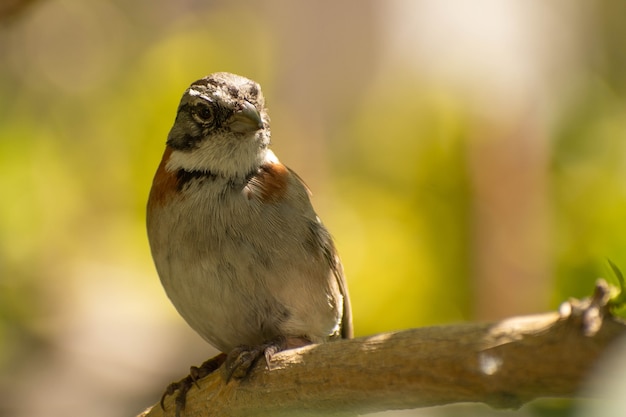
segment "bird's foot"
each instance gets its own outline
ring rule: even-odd
[[[263,344],[255,346],[240,346],[234,349],[229,353],[223,366],[222,371],[227,382],[232,378],[239,379],[245,378],[260,358],[264,355],[267,368],[271,371],[271,366],[270,362],[273,355],[284,350],[305,346],[311,343],[308,339],[301,337],[280,337]]]
[[[175,400],[176,411],[175,409],[176,417],[180,417],[180,412],[185,408],[186,402],[186,397],[187,393],[194,384],[198,387],[197,381],[207,376],[220,367],[227,360],[227,355],[222,353],[206,361],[198,367],[194,366],[190,367],[190,374],[179,381],[169,384],[161,398],[160,404],[162,409],[165,410],[164,401],[166,397],[173,394],[178,391]]]

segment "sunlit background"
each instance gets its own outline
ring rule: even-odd
[[[436,324],[494,319],[555,309],[561,300],[590,294],[595,278],[608,275],[607,257],[626,270],[626,2],[606,0],[379,0],[319,1],[11,0],[0,7],[0,416],[133,416],[157,400],[167,384],[216,352],[185,325],[165,296],[151,261],[144,225],[147,194],[182,92],[191,82],[213,71],[230,71],[260,82],[272,117],[273,148],[282,161],[298,172],[312,189],[316,209],[335,237],[348,276],[357,335]],[[433,409],[401,415],[444,415],[442,410]],[[471,415],[491,415],[485,407]],[[520,412],[533,415],[532,406]]]

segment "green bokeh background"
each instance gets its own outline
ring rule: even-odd
[[[394,29],[384,2],[191,1],[39,0],[0,20],[0,415],[34,415],[44,409],[47,415],[132,415],[155,401],[164,386],[213,352],[184,325],[164,296],[152,265],[144,229],[146,199],[180,96],[189,83],[213,71],[230,71],[253,78],[262,85],[272,118],[273,148],[282,161],[301,174],[312,189],[315,206],[336,239],[349,280],[357,336],[424,325],[490,319],[556,308],[563,299],[588,295],[597,277],[610,275],[606,258],[626,269],[626,49],[626,4],[614,1],[555,2],[548,9],[538,1],[528,2],[531,24],[552,15],[548,25],[526,28],[539,39],[534,59],[549,61],[538,77],[545,82],[517,95],[488,88],[494,81],[478,74],[449,79],[437,76],[422,61],[439,59],[437,53],[416,55],[417,65],[401,60],[412,55],[410,33],[405,51],[390,53]],[[392,6],[401,11],[409,2],[395,1]]]

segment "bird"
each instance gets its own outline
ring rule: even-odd
[[[186,393],[195,382],[221,366],[227,382],[232,378],[245,378],[259,358],[264,356],[269,369],[272,355],[280,351],[305,345],[353,337],[352,313],[345,275],[333,239],[313,208],[309,189],[295,172],[281,163],[270,147],[271,138],[270,121],[260,85],[245,77],[225,72],[217,72],[195,81],[184,92],[149,194],[146,219],[149,244],[158,275],[167,295],[180,315],[205,340],[222,353],[198,367],[191,367],[190,376],[169,385],[161,400],[177,391],[176,410],[184,409]]]

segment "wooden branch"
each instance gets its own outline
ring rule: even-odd
[[[225,383],[219,371],[198,382],[200,389],[192,388],[187,395],[187,405],[182,415],[186,417],[201,416],[355,415],[384,410],[414,408],[462,402],[483,402],[495,407],[517,407],[537,397],[574,397],[593,365],[612,341],[626,334],[626,324],[607,314],[608,287],[600,281],[593,297],[587,300],[564,303],[559,312],[512,318],[500,322],[484,324],[467,324],[422,328],[318,345],[282,352],[273,357],[271,372],[261,360],[247,380]],[[157,405],[139,415],[145,417],[175,416],[173,396],[165,400],[165,412]]]

